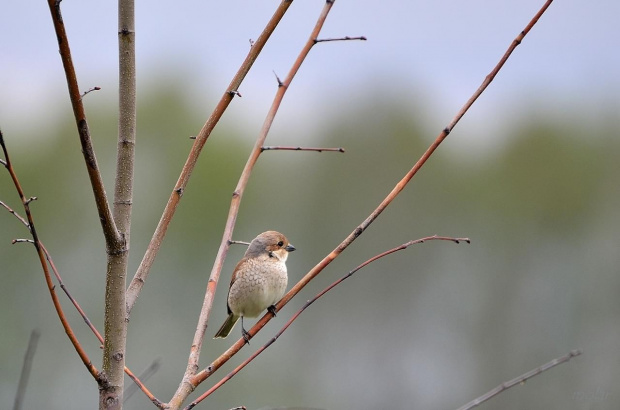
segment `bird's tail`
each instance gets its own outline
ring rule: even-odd
[[[230,313],[226,320],[215,335],[213,339],[222,338],[226,338],[229,334],[237,322],[239,320],[240,316],[235,315],[232,313]]]

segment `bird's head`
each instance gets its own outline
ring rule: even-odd
[[[271,258],[276,258],[284,263],[287,260],[288,254],[296,249],[283,234],[275,231],[266,231],[257,236],[250,244],[244,256],[251,258],[266,254]]]

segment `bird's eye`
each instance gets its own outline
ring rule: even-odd
[[[276,244],[280,247],[284,246],[283,245],[283,241],[280,241]]]

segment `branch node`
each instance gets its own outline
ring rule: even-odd
[[[345,37],[334,38],[316,39],[313,40],[313,43],[316,44],[320,42],[324,42],[343,41],[348,41],[355,40],[366,41],[368,37],[364,36],[359,36],[353,37],[349,36],[345,36]]]
[[[175,189],[175,192],[180,196],[182,196],[184,192],[184,189],[182,187],[178,187],[180,188]]]
[[[241,98],[242,97],[241,93],[237,90],[231,90],[227,92],[229,93],[227,94],[229,94],[233,96],[237,95],[237,96]]]
[[[89,89],[83,93],[81,94],[80,99],[81,99],[86,95],[90,93],[90,92],[97,91],[101,90],[101,87],[96,86]]]
[[[37,200],[38,198],[34,196],[32,197],[31,197],[25,201],[24,205],[28,205],[33,201]]]
[[[280,87],[284,86],[284,84],[279,77],[275,71],[276,70],[272,70],[274,74],[274,75],[276,78],[278,85],[278,87]]]
[[[249,242],[241,241],[231,240],[229,240],[227,241],[229,245],[238,244],[249,246],[250,244]]]

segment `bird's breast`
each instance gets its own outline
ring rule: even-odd
[[[274,259],[264,260],[248,259],[236,267],[235,280],[231,285],[228,298],[228,304],[232,312],[238,315],[248,317],[257,317],[268,307],[276,303],[283,295],[286,289],[288,279],[286,266],[284,262]]]

